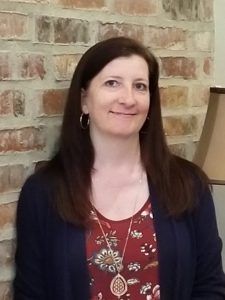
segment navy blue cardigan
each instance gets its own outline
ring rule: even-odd
[[[17,216],[17,239],[16,262],[16,275],[14,281],[14,300],[90,300],[89,278],[86,260],[85,231],[61,220],[50,206],[50,192],[48,186],[39,175],[33,175],[26,182],[22,189],[18,203]],[[222,270],[221,257],[222,244],[218,234],[213,201],[209,190],[200,195],[200,204],[192,214],[187,214],[178,220],[168,217],[160,208],[154,190],[150,185],[151,199],[158,245],[161,300],[220,300],[225,299],[225,278]]]

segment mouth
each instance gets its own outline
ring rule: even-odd
[[[117,115],[126,116],[133,116],[137,114],[135,113],[121,112],[114,111],[110,111],[110,113]]]

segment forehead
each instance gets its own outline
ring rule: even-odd
[[[119,57],[114,59],[110,62],[98,73],[96,77],[103,78],[101,77],[112,76],[130,76],[140,78],[148,79],[149,71],[148,65],[144,58],[140,56],[136,55],[132,55],[128,57]]]

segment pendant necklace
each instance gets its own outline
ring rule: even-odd
[[[101,223],[96,210],[93,204],[92,205],[93,209],[95,213],[98,224],[102,232],[104,239],[109,250],[113,261],[114,262],[117,273],[113,278],[111,281],[110,285],[110,289],[111,293],[120,299],[120,297],[124,295],[128,290],[128,285],[126,279],[119,273],[122,271],[123,267],[123,261],[130,233],[133,222],[133,219],[139,194],[140,194],[142,180],[144,171],[142,173],[139,180],[139,186],[136,197],[134,203],[134,207],[132,216],[129,225],[126,237],[125,242],[122,253],[122,256],[119,264],[115,261],[112,249]]]

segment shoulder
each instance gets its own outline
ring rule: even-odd
[[[193,216],[195,221],[198,225],[202,224],[203,227],[207,227],[205,223],[210,223],[210,221],[216,223],[216,216],[215,209],[212,192],[210,187],[207,187],[203,189],[202,188],[197,190],[198,194],[197,195],[198,201],[196,201],[196,205],[193,211]]]
[[[21,191],[22,195],[23,193],[28,194],[26,193],[31,194],[33,193],[33,196],[37,196],[39,193],[47,195],[50,191],[48,185],[48,181],[46,180],[46,176],[39,172],[38,172],[29,176],[26,180],[22,187]]]
[[[22,187],[22,191],[37,190],[35,191],[46,189],[46,186],[44,176],[38,172],[38,173],[31,174],[25,181]]]
[[[51,196],[51,192],[49,188],[48,183],[46,180],[45,176],[38,172],[29,176],[22,187],[19,198],[18,203],[17,210],[17,214],[24,213],[31,214],[29,215],[34,215],[43,211],[49,207]]]
[[[29,240],[33,234],[34,235],[44,240],[49,226],[55,228],[56,228],[57,224],[62,224],[62,221],[57,212],[55,208],[54,200],[53,189],[49,183],[51,179],[48,180],[44,173],[38,172],[33,174],[27,178],[21,190],[20,195],[18,200],[16,216],[16,227],[17,237],[21,240],[24,235],[28,235]]]

